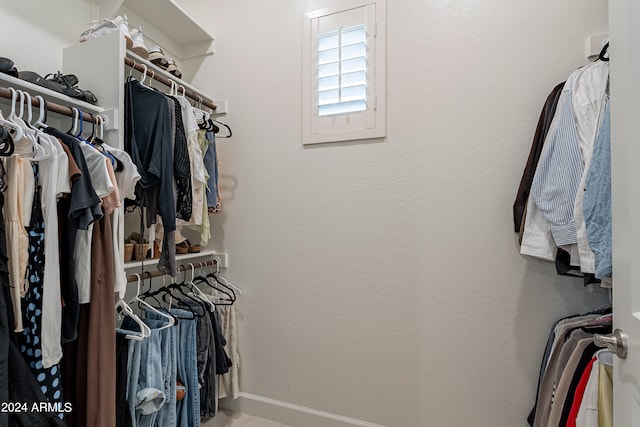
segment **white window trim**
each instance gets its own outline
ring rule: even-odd
[[[350,0],[336,5],[312,11],[305,14],[303,20],[302,91],[302,144],[314,144],[331,142],[381,138],[386,137],[386,13],[385,0]],[[317,49],[313,47],[317,42],[317,35],[312,24],[314,19],[352,9],[363,7],[371,4],[375,4],[375,16],[373,20],[374,24],[375,44],[374,48],[370,53],[374,81],[374,90],[367,102],[367,112],[375,114],[375,127],[365,129],[361,128],[334,132],[318,133],[313,121],[318,118],[317,109],[317,101],[314,97],[315,91],[313,86],[317,85],[316,72],[312,66],[316,61],[311,55],[317,55]]]

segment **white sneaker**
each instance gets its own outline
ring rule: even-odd
[[[113,19],[109,19],[103,18],[99,20],[91,21],[90,24],[89,29],[82,33],[80,37],[80,42],[83,42],[91,38],[95,38],[120,30],[124,35],[126,42],[127,48],[131,48],[134,43],[130,34],[126,15],[122,16],[118,16]]]
[[[149,52],[147,48],[144,43],[142,29],[140,26],[136,29],[131,30],[130,34],[133,42],[130,50],[142,57],[146,59],[149,57]]]

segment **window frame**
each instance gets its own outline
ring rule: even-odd
[[[304,145],[332,142],[382,138],[386,137],[386,37],[385,0],[351,0],[335,5],[304,13],[303,34],[302,83],[302,141]],[[367,91],[366,108],[364,112],[343,113],[319,116],[318,111],[318,25],[320,18],[365,7],[367,30]],[[340,121],[342,125],[331,130],[326,127],[328,118],[334,123]],[[351,120],[356,114],[365,115],[357,120]]]

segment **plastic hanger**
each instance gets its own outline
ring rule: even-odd
[[[42,96],[38,95],[34,98],[39,100],[40,110],[39,116],[34,125],[40,128],[45,128],[49,126],[47,124],[46,126],[47,114],[47,102]]]
[[[135,273],[137,280],[137,289],[136,296],[129,303],[135,302],[134,301],[143,306],[151,311],[168,320],[167,324],[157,329],[160,330],[167,329],[175,324],[175,318],[161,311],[149,304],[147,302],[140,298],[140,294],[141,278],[139,274]]]
[[[202,291],[200,288],[198,288],[194,282],[195,276],[195,266],[191,263],[187,264],[191,267],[191,274],[192,274],[190,283],[192,291],[193,290],[195,290],[195,295],[200,299],[207,305],[208,305],[210,309],[209,311],[213,311],[215,310],[215,306],[207,297]]]
[[[148,68],[147,68],[146,64],[141,64],[144,69],[143,74],[141,78],[140,84],[145,85],[145,81],[147,77]]]
[[[598,361],[608,366],[613,366],[613,353],[606,349],[601,349],[596,352],[595,355]]]
[[[27,119],[32,118],[31,105],[31,97],[27,92],[19,90],[18,91],[20,105],[19,114],[14,116],[12,120],[23,129],[23,138],[18,141],[19,146],[15,147],[17,149],[15,153],[24,158],[30,157],[39,160],[47,157],[47,155],[52,153],[51,148],[52,148],[48,141],[41,145],[38,142],[36,135],[35,129],[29,126],[27,122],[23,119],[25,111],[24,105],[27,101],[30,108],[27,108]]]
[[[140,327],[141,333],[140,335],[134,334],[128,334],[125,336],[127,339],[131,339],[141,341],[151,335],[151,330],[149,326],[145,324],[143,320],[139,316],[135,314],[131,308],[123,299],[120,299],[116,302],[115,307],[119,314],[122,313],[128,316],[133,319],[136,324]]]
[[[230,282],[220,274],[220,270],[221,260],[217,257],[213,257],[216,261],[216,276],[218,277],[225,282],[227,286],[234,290],[238,295],[242,295],[242,291],[240,289]]]
[[[72,126],[67,132],[67,134],[71,135],[75,135],[77,131],[78,125],[77,120],[79,116],[79,110],[75,107],[71,107],[72,111]]]
[[[0,117],[0,125],[13,129],[15,133],[12,138],[15,140],[19,140],[23,138],[23,131],[21,127],[11,120],[15,113],[15,103],[17,99],[17,91],[13,88],[9,88],[12,94],[12,104],[11,111],[7,119]],[[11,145],[13,148],[13,142],[12,140]]]
[[[232,134],[232,130],[231,129],[228,125],[224,123],[211,118],[208,121],[211,125],[218,124],[225,128],[229,132],[227,133],[229,134],[220,136],[217,132],[213,132],[216,133],[216,138],[231,138]]]
[[[204,313],[201,315],[195,312],[187,302],[173,293],[174,290],[178,290],[186,298],[193,301],[193,298],[183,291],[182,286],[176,283],[174,278],[169,285],[164,285],[155,291],[150,290],[144,293],[144,297],[151,297],[155,298],[156,295],[162,295],[162,300],[171,307],[173,298],[174,299],[180,302],[184,307],[187,310],[193,315],[193,318],[197,317],[202,317]],[[168,314],[172,316],[175,319],[180,319],[191,320],[192,318],[184,318],[176,315],[169,312]],[[202,307],[203,311],[206,308]],[[166,300],[168,296],[169,300]],[[200,304],[200,303],[196,300]]]
[[[598,57],[601,61],[609,61],[608,52],[609,45],[609,41],[607,41],[604,45],[599,54]]]

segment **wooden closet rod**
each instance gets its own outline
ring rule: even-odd
[[[185,95],[195,101],[215,111],[217,106],[210,101],[204,98],[197,93],[181,85],[185,91]],[[147,76],[169,87],[173,86],[172,85],[172,80],[156,73],[147,66]],[[145,71],[143,64],[137,62],[133,59],[125,56],[124,61],[127,66],[132,67],[141,72]]]
[[[203,262],[187,264],[187,265],[182,264],[175,269],[179,272],[191,270],[193,264],[194,269],[198,269],[216,265],[218,261],[217,259],[214,259]],[[142,280],[150,278],[164,276],[165,273],[158,271],[144,271],[141,275],[131,275],[127,276],[127,282],[136,282],[139,276]]]
[[[46,101],[46,108],[48,112],[53,112],[70,117],[73,117],[73,112],[72,108],[58,104],[52,102]],[[9,89],[4,87],[0,87],[0,97],[5,98],[11,100],[13,95]],[[90,123],[95,123],[95,115],[91,113],[85,112],[83,110],[83,120]],[[32,95],[31,100],[31,105],[40,109],[40,101]]]

